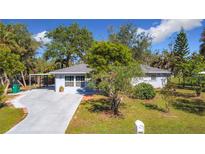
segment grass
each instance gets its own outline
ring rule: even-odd
[[[14,126],[19,122],[25,117],[25,115],[23,111],[23,109],[18,109],[10,106],[2,105],[0,107],[0,134],[1,134],[6,132]],[[16,96],[6,96],[4,99],[4,101],[14,98]]]
[[[106,97],[99,95],[95,95],[93,99],[88,101],[83,101],[76,112],[67,129],[65,133],[73,133],[77,134],[82,133],[107,134],[135,134],[135,127],[134,122],[139,119],[143,121],[145,125],[145,133],[150,134],[198,134],[205,133],[205,114],[204,116],[205,108],[205,92],[199,97],[195,97],[194,91],[191,90],[177,89],[174,99],[173,103],[170,108],[170,112],[165,114],[164,109],[164,101],[158,91],[155,98],[151,100],[141,100],[124,97],[123,103],[120,108],[120,110],[124,117],[114,117],[109,114],[109,102],[107,102]]]

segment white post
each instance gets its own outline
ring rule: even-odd
[[[138,120],[135,121],[136,133],[139,134],[144,134],[145,130],[144,127],[144,123],[142,121]]]
[[[31,89],[31,75],[29,73],[29,86]]]
[[[74,76],[74,87],[76,87],[76,75],[72,75]]]

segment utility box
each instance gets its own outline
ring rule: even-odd
[[[12,87],[12,93],[16,93],[20,92],[20,85],[18,84],[13,84]]]
[[[144,134],[145,131],[144,124],[142,121],[138,120],[135,121],[136,133],[139,134]]]

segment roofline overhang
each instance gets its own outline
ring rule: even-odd
[[[90,72],[88,72],[48,72],[51,74],[86,74]]]
[[[173,74],[170,72],[145,72],[145,74]]]

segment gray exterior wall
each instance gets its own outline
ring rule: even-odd
[[[137,77],[132,79],[132,85],[134,86],[140,83],[142,83],[142,82],[151,84],[154,88],[162,88],[166,85],[168,77],[169,77],[169,74],[156,74],[156,80],[152,80],[151,75],[152,74],[146,74],[146,76],[142,77]]]

